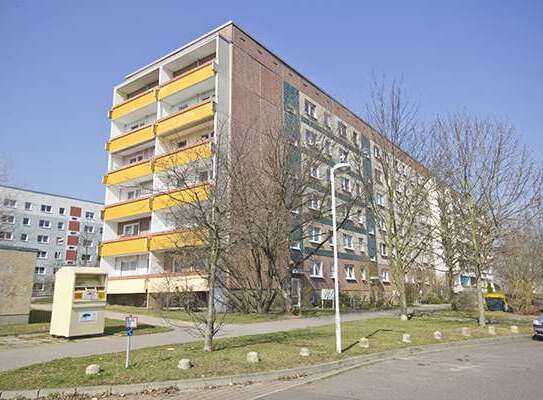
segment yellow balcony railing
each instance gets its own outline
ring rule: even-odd
[[[204,103],[199,104],[175,114],[164,118],[157,122],[156,131],[156,135],[160,136],[175,132],[198,124],[213,118],[213,101],[209,101]]]
[[[153,168],[151,160],[147,160],[134,165],[132,165],[113,171],[109,173],[103,177],[103,183],[106,185],[114,185],[142,177],[150,175],[153,173]]]
[[[173,168],[174,167],[180,165],[184,165],[197,160],[206,159],[211,157],[211,148],[209,143],[204,143],[161,156],[155,159],[154,168],[155,172]]]
[[[176,292],[183,289],[195,291],[206,291],[208,288],[206,276],[201,273],[193,273],[185,274],[181,273],[153,274],[118,276],[110,276],[108,280],[108,285],[107,290],[108,294],[117,294],[150,293]]]
[[[194,70],[188,72],[163,85],[159,90],[158,95],[158,99],[160,100],[182,90],[186,89],[196,84],[206,80],[214,76],[214,72],[213,63],[208,63],[210,64],[203,65]]]
[[[129,238],[123,239],[107,242],[102,242],[100,249],[100,256],[104,257],[115,256],[127,255],[131,254],[144,253],[148,251],[149,245],[149,237],[137,237],[135,238]]]
[[[153,198],[152,205],[152,209],[153,211],[174,206],[180,204],[193,203],[197,201],[203,201],[207,199],[208,195],[208,191],[207,186],[203,185],[172,192],[161,194]]]
[[[144,107],[157,101],[157,97],[158,89],[154,88],[135,97],[113,107],[109,113],[109,118],[113,120],[117,119],[126,115],[136,110]]]
[[[136,216],[152,212],[151,211],[151,198],[145,198],[137,200],[118,204],[111,205],[105,208],[103,212],[102,220],[106,221]]]
[[[198,235],[193,233],[187,232],[172,232],[170,233],[156,234],[150,237],[149,250],[152,251],[158,251],[172,249],[180,247],[193,246],[201,245],[202,242]]]
[[[117,137],[112,138],[106,145],[106,151],[113,153],[129,148],[148,141],[154,139],[155,135],[155,125],[149,125],[144,127],[127,133]]]

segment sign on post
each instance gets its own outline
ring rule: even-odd
[[[137,328],[138,321],[138,317],[130,315],[125,318],[125,324],[127,335],[126,360],[125,358],[125,368],[128,368],[129,366],[130,349],[131,345],[131,338],[134,334],[134,329]]]

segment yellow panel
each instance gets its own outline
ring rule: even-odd
[[[103,220],[105,221],[143,214],[151,212],[150,201],[149,197],[144,199],[138,200],[111,206],[105,208],[103,212]]]
[[[124,168],[110,173],[104,177],[104,184],[109,185],[113,185],[117,184],[134,179],[152,174],[152,170],[151,161],[147,161],[133,166]]]
[[[111,256],[127,255],[130,254],[143,253],[147,252],[148,248],[148,237],[141,237],[143,238],[119,240],[112,242],[106,242],[102,243],[100,250],[100,256],[104,257]]]
[[[112,108],[110,112],[110,119],[115,120],[136,110],[144,107],[151,104],[157,100],[157,90],[153,89],[140,95],[122,103]]]
[[[180,203],[190,203],[194,202],[198,200],[202,201],[207,199],[207,187],[203,185],[192,188],[180,190],[181,191],[172,192],[156,196],[153,200],[152,207],[153,210],[158,210],[160,209],[174,206]]]
[[[106,148],[107,152],[114,153],[120,151],[145,142],[154,139],[154,125],[150,125],[134,131],[129,133],[112,139],[107,143]]]
[[[177,165],[183,165],[191,162],[197,160],[208,158],[211,156],[211,149],[209,143],[205,143],[197,146],[192,147],[188,149],[183,150],[164,156],[157,158],[155,162],[155,171],[161,171],[166,169],[171,168]]]
[[[208,289],[207,281],[204,275],[189,275],[187,276],[179,276],[157,277],[149,278],[148,286],[148,290],[150,293],[171,292],[188,289],[195,291],[207,291]]]
[[[159,121],[156,128],[156,135],[162,135],[188,127],[204,121],[213,118],[213,102],[209,100],[209,102],[201,104],[189,109],[166,118]]]
[[[111,277],[108,281],[108,285],[107,290],[108,294],[120,294],[141,293],[145,293],[146,289],[146,278],[115,279],[111,279]]]
[[[200,68],[195,71],[188,73],[167,83],[159,89],[158,100],[162,99],[174,93],[185,89],[191,86],[210,78],[214,75],[213,65],[209,64]]]
[[[149,249],[152,251],[157,251],[187,246],[195,246],[203,244],[200,239],[198,239],[196,235],[189,232],[173,232],[175,233],[163,234],[150,237],[150,242]]]

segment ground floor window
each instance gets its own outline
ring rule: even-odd
[[[122,276],[137,275],[144,274],[148,272],[148,255],[136,255],[138,256],[119,257],[115,259],[115,271],[114,276]]]

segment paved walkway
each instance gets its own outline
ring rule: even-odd
[[[107,336],[103,337],[76,339],[63,343],[47,344],[40,345],[38,350],[34,348],[0,349],[0,371],[18,368],[38,363],[66,357],[76,357],[125,351],[126,337]],[[331,315],[315,318],[290,319],[240,325],[229,324],[224,326],[218,337],[233,337],[277,332],[303,328],[322,326],[333,324],[335,318]],[[168,332],[138,336],[134,336],[132,340],[132,348],[137,349],[162,345],[171,345],[190,342],[202,339],[189,323],[186,327],[179,326]],[[388,310],[343,314],[342,321],[349,321],[370,319],[394,315],[397,310]],[[166,322],[159,318],[140,315],[139,321],[152,324],[162,325]],[[126,314],[106,312],[106,317],[111,318],[123,319]],[[443,309],[449,306],[420,306],[415,309],[432,310],[438,308]],[[45,309],[40,305],[39,309]]]

